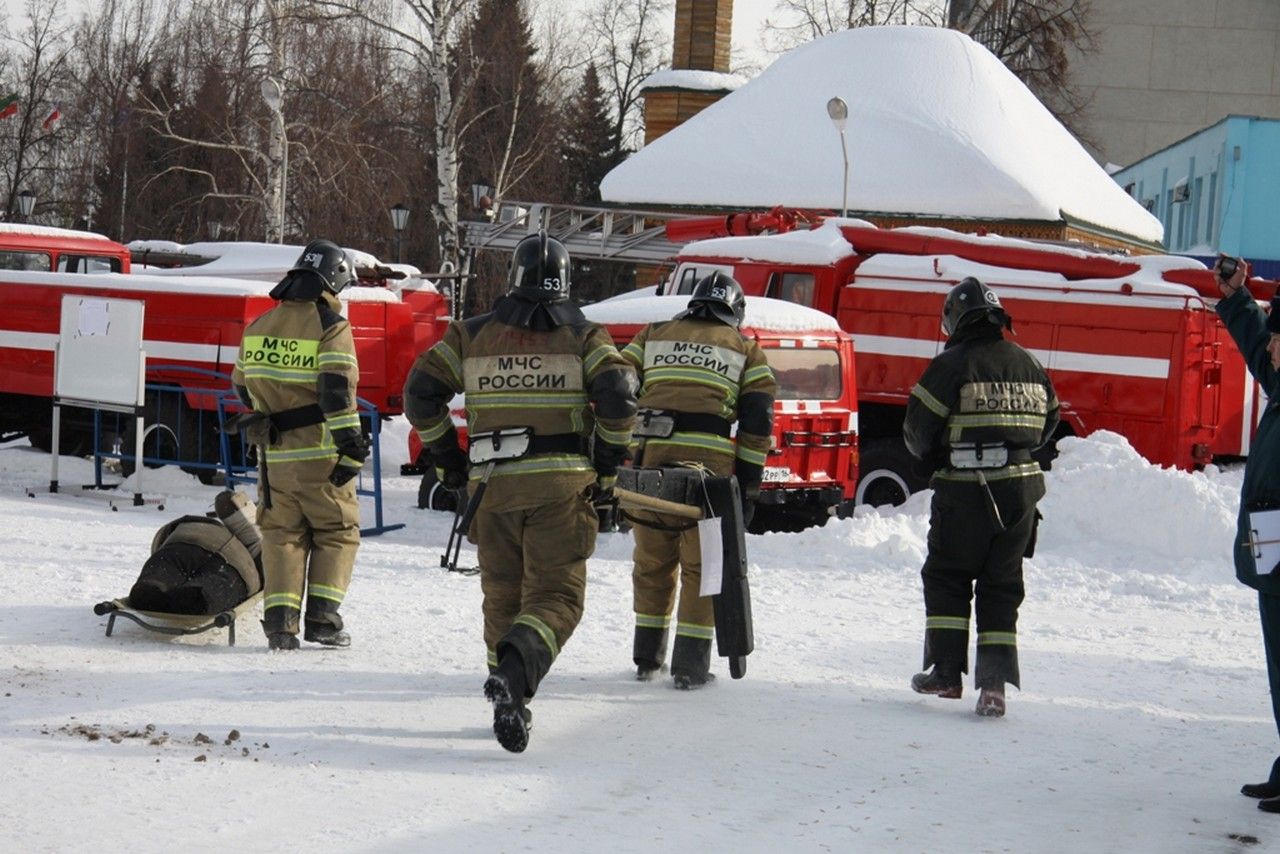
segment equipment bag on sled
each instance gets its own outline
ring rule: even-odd
[[[254,521],[254,505],[244,494],[226,491],[215,498],[215,513],[209,516],[183,516],[159,528],[153,539],[150,554],[127,597],[99,603],[93,609],[98,616],[109,615],[106,634],[111,636],[116,617],[124,617],[152,631],[175,635],[196,634],[214,628],[227,627],[229,644],[235,644],[235,618],[258,602],[263,588],[260,535]]]

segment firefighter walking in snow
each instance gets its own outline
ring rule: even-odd
[[[355,280],[352,262],[344,250],[326,239],[309,243],[291,271],[270,293],[279,303],[245,329],[232,379],[237,395],[253,414],[242,421],[248,441],[257,446],[262,463],[258,514],[265,581],[263,625],[270,650],[298,649],[299,620],[305,599],[305,640],[329,646],[347,647],[351,642],[338,612],[350,581],[360,537],[355,479],[368,453],[355,405],[359,372],[350,324],[342,317],[338,294]]]
[[[438,478],[445,487],[457,490],[467,484],[469,462],[472,500],[479,502],[467,536],[478,546],[489,676],[483,691],[494,707],[493,731],[504,748],[518,753],[527,747],[530,713],[526,706],[583,615],[587,559],[594,550],[599,520],[593,502],[611,489],[628,448],[636,408],[634,375],[603,328],[588,321],[569,300],[570,258],[562,244],[542,233],[524,238],[514,250],[508,293],[497,301],[493,312],[451,324],[440,342],[417,358],[405,386],[405,413],[433,457]],[[461,452],[449,409],[451,398],[465,390],[470,454]]]
[[[962,672],[968,672],[969,603],[975,599],[977,642],[975,683],[980,692],[976,713],[985,716],[1002,716],[1005,708],[1004,684],[1020,685],[1016,646],[1017,611],[1024,595],[1021,560],[1033,552],[1038,517],[1035,506],[1045,491],[1043,473],[1030,453],[1050,439],[1058,422],[1059,405],[1051,382],[1032,354],[1004,338],[1003,331],[1013,327],[996,294],[975,278],[966,278],[951,290],[943,305],[942,329],[949,336],[943,352],[934,358],[910,394],[903,431],[908,450],[935,469],[927,556],[922,571],[926,612],[924,666],[933,670],[917,674],[910,683],[916,692],[958,699],[962,693]]]
[[[623,356],[635,366],[641,378],[640,411],[634,432],[641,443],[638,461],[648,468],[696,463],[716,475],[736,474],[743,499],[744,526],[750,520],[771,438],[776,381],[760,346],[740,333],[746,301],[740,284],[719,271],[697,282],[686,310],[669,321],[647,325],[623,350]],[[715,628],[712,598],[700,596],[701,554],[697,526],[667,515],[636,511],[633,586],[635,620],[633,655],[638,680],[647,681],[660,671],[666,657],[667,641],[679,576],[680,588],[671,670],[675,688],[694,689],[710,681],[710,653]],[[738,425],[736,443],[730,438],[734,422]]]

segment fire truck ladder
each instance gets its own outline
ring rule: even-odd
[[[684,217],[668,212],[505,201],[497,207],[492,220],[464,222],[464,246],[470,250],[494,250],[510,252],[522,238],[541,229],[562,242],[574,258],[589,258],[632,263],[659,263],[671,260],[683,244],[668,240],[665,233],[665,222]]]

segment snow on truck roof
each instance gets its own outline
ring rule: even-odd
[[[1018,285],[1042,285],[1049,289],[1070,285],[1076,292],[1091,289],[1120,292],[1126,286],[1134,293],[1167,296],[1188,296],[1197,292],[1188,285],[1166,281],[1161,274],[1170,270],[1207,270],[1202,262],[1185,256],[1163,255],[1116,256],[1080,248],[993,235],[979,235],[932,227],[907,227],[890,230],[970,244],[976,247],[1027,250],[1074,259],[1101,258],[1137,266],[1136,272],[1119,278],[1091,279],[1070,279],[1059,273],[1017,269],[1015,273]],[[678,251],[677,262],[703,258],[809,266],[831,265],[850,256],[858,250],[840,230],[841,226],[876,227],[862,220],[831,218],[815,229],[772,235],[728,237],[689,242]],[[879,276],[937,281],[940,288],[949,288],[953,282],[970,275],[990,283],[1009,281],[1013,268],[996,266],[943,254],[918,255],[877,252],[868,256],[858,267],[858,280]]]
[[[835,95],[847,102],[848,209],[952,217],[1061,221],[1065,216],[1157,244],[1164,233],[1160,222],[1127,194],[1018,79],[988,50],[958,31],[925,26],[854,28],[811,41],[783,55],[756,78],[640,150],[611,171],[600,185],[604,201],[617,204],[769,208],[779,204],[801,208],[842,209],[842,140],[827,115],[826,102]]]
[[[764,297],[747,296],[743,328],[772,333],[827,332],[838,332],[840,328],[834,317],[823,312],[793,303]],[[643,324],[668,320],[686,309],[689,301],[688,295],[623,295],[582,307],[583,314],[591,321],[603,324]]]
[[[141,273],[122,274],[118,273],[83,274],[54,273],[46,271],[4,271],[4,283],[43,286],[64,290],[71,288],[147,294],[230,296],[268,296],[275,283],[263,281],[217,277],[210,275],[188,275],[179,277],[154,275],[155,270],[147,270]],[[342,292],[340,299],[345,302],[400,302],[400,297],[394,290],[378,287],[349,287]]]
[[[0,235],[10,235],[33,236],[48,238],[58,238],[95,241],[109,243],[115,246],[119,245],[109,238],[101,234],[92,232],[33,224],[0,222]]]

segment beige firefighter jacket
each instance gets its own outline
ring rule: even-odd
[[[269,465],[322,460],[333,462],[343,441],[363,442],[355,397],[360,375],[350,323],[341,316],[341,302],[326,292],[317,300],[285,300],[252,322],[244,333],[232,378],[238,392],[246,390],[253,410],[270,415],[309,406],[319,406],[318,422],[282,432],[266,451]]]
[[[603,327],[584,319],[543,331],[507,324],[492,313],[451,323],[441,341],[416,359],[405,386],[405,414],[426,447],[438,455],[459,445],[448,404],[457,393],[464,393],[469,436],[514,428],[532,428],[536,437],[575,435],[582,438],[581,452],[541,453],[495,464],[480,508],[527,509],[584,489],[597,479],[597,470],[608,467],[599,461],[612,456],[614,470],[629,444],[635,411],[635,376]],[[470,476],[473,481],[481,476],[482,466],[474,466]]]

